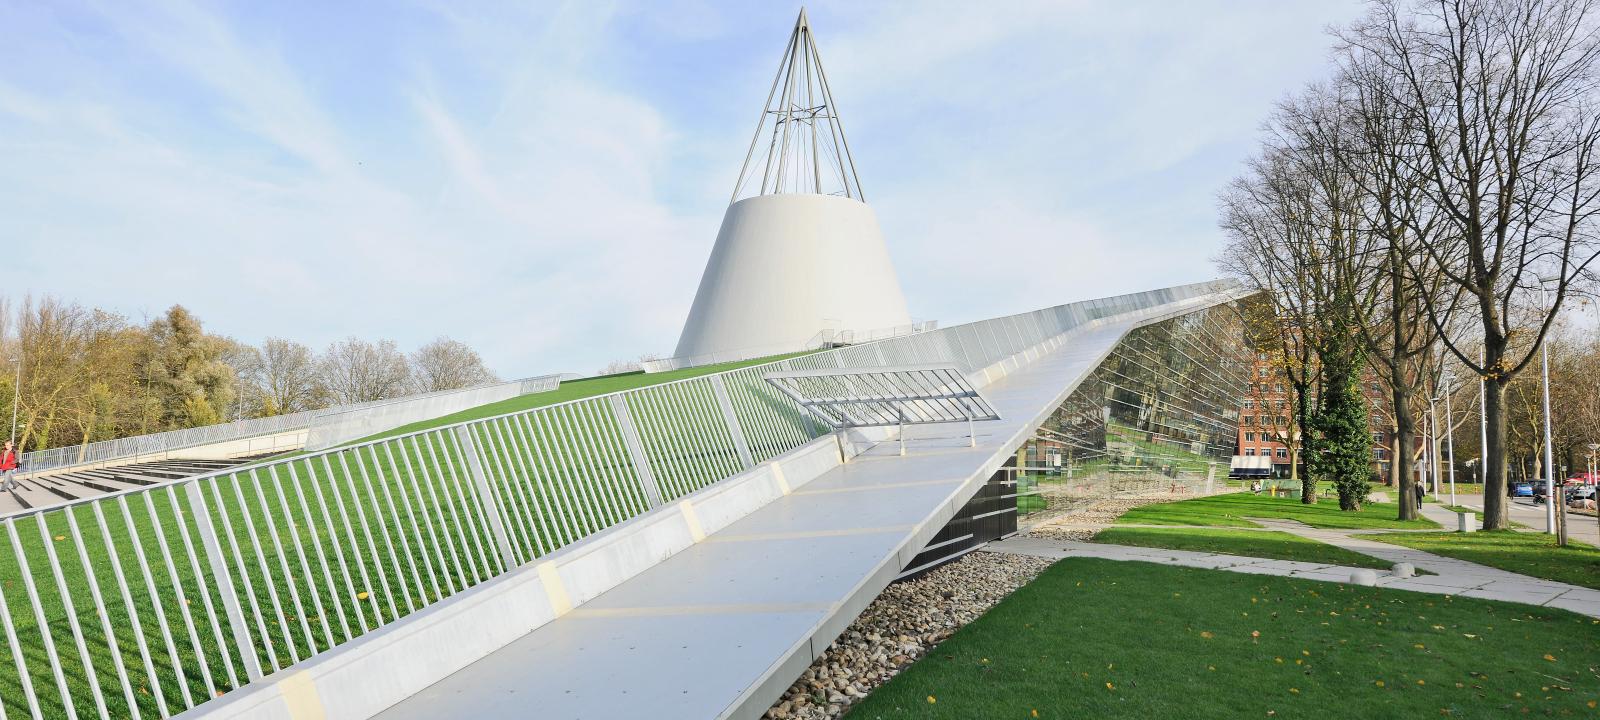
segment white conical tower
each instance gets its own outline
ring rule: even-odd
[[[873,332],[909,326],[911,321],[876,218],[864,198],[806,15],[802,8],[786,49],[675,353],[681,359],[752,357],[802,349],[825,331]]]

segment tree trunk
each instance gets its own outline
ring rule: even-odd
[[[1409,409],[1409,392],[1400,381],[1393,384],[1392,398],[1396,420],[1396,436],[1394,440],[1395,451],[1393,461],[1397,476],[1397,491],[1399,495],[1399,520],[1415,520],[1418,515],[1417,500],[1414,489],[1416,481],[1411,453],[1406,446],[1411,444],[1407,440],[1415,437],[1415,421]]]
[[[1484,530],[1496,530],[1507,526],[1506,428],[1505,415],[1505,381],[1497,377],[1492,377],[1485,380],[1484,415],[1487,421],[1487,456],[1484,460]]]
[[[1296,428],[1291,428],[1290,433],[1299,432],[1299,448],[1303,457],[1306,452],[1312,450],[1312,434],[1310,430],[1311,414],[1309,403],[1309,382],[1295,383],[1296,397]],[[1316,504],[1316,480],[1312,473],[1307,472],[1300,478],[1301,488],[1301,503],[1306,504]],[[1297,463],[1292,465],[1291,474],[1295,474]]]

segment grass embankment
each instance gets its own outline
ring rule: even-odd
[[[1179,550],[1367,568],[1388,569],[1391,564],[1369,556],[1285,532],[1194,528],[1125,528],[1113,527],[1102,531],[1093,538],[1092,542]]]
[[[1521,605],[1275,577],[1073,557],[1056,564],[872,694],[849,714],[851,720],[886,718],[1134,718],[1152,720],[1204,717],[1368,718],[1569,716],[1593,718],[1600,693],[1594,668],[1600,667],[1600,622],[1562,611]]]
[[[1512,529],[1469,533],[1396,533],[1367,536],[1373,539],[1534,577],[1596,589],[1600,589],[1600,549],[1571,540],[1566,548],[1557,547],[1554,536],[1543,533],[1519,532]]]
[[[1132,509],[1119,518],[1118,523],[1193,526],[1232,527],[1253,527],[1259,525],[1246,518],[1263,518],[1293,520],[1312,527],[1338,529],[1435,529],[1440,526],[1427,519],[1403,521],[1395,519],[1396,507],[1393,503],[1368,505],[1357,511],[1341,511],[1336,502],[1321,502],[1306,506],[1296,498],[1275,498],[1242,493],[1235,493],[1145,506]]]
[[[563,381],[557,389],[547,392],[529,394],[479,406],[429,420],[413,423],[351,442],[351,444],[462,422],[496,416],[591,397],[784,360],[809,354],[816,351],[805,351],[744,361],[715,364],[658,373],[645,373],[641,371]]]

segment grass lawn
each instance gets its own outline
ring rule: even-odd
[[[1401,533],[1373,535],[1369,538],[1535,577],[1600,589],[1600,549],[1572,540],[1566,549],[1557,547],[1553,536],[1543,533],[1520,532],[1513,530],[1495,530],[1467,534],[1457,533]]]
[[[1245,518],[1278,518],[1298,521],[1310,526],[1322,528],[1433,529],[1439,525],[1425,519],[1402,521],[1395,519],[1398,507],[1394,503],[1369,505],[1358,511],[1349,512],[1340,510],[1336,501],[1326,501],[1304,506],[1297,498],[1275,498],[1244,493],[1235,493],[1180,501],[1142,506],[1129,511],[1120,517],[1118,523],[1234,527],[1251,527],[1257,525]]]
[[[872,694],[848,714],[851,720],[890,718],[1136,718],[1143,720],[1206,718],[1498,718],[1523,716],[1594,717],[1600,697],[1600,621],[1561,611],[1530,606],[1275,577],[1073,557],[1056,564]]]
[[[1388,569],[1392,565],[1373,557],[1284,532],[1196,528],[1113,528],[1102,531],[1093,538],[1093,542],[1192,551],[1380,569]]]

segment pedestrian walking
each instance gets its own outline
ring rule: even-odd
[[[7,440],[0,451],[0,491],[15,490],[17,486],[15,476],[18,463],[13,441]]]
[[[1419,507],[1423,504],[1425,495],[1425,489],[1421,483],[1414,484],[1414,489],[1416,497],[1416,502]]]

